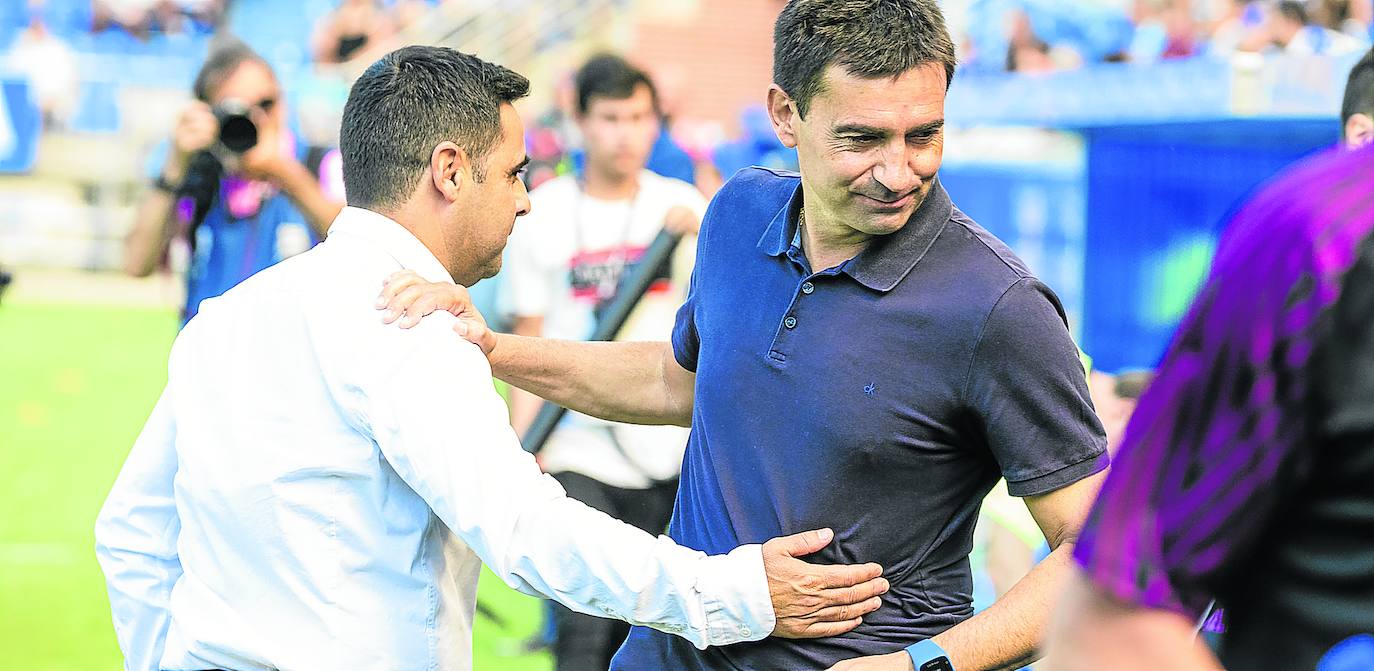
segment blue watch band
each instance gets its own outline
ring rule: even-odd
[[[927,639],[907,647],[906,651],[911,658],[915,671],[955,671],[945,651],[937,644],[933,640]],[[935,665],[926,666],[932,662],[942,662]]]

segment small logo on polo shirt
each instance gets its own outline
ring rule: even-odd
[[[864,387],[863,391],[867,396],[872,397],[876,395],[876,383],[870,383]]]

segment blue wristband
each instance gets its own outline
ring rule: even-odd
[[[932,640],[926,639],[910,646],[905,650],[911,658],[915,671],[955,671],[953,666],[944,650]]]

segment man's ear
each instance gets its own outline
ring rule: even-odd
[[[464,150],[452,142],[446,140],[435,147],[430,158],[431,177],[434,186],[449,203],[456,200],[465,183],[472,181],[472,167],[468,156]]]
[[[1356,149],[1374,142],[1374,116],[1360,113],[1351,115],[1347,120],[1344,130],[1344,137],[1347,148]]]
[[[778,138],[785,147],[792,148],[797,147],[799,130],[796,125],[800,122],[800,115],[794,100],[777,85],[773,84],[769,89],[767,97],[767,104],[769,116]]]

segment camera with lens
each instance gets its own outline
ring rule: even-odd
[[[213,113],[219,125],[218,141],[225,149],[240,155],[258,144],[258,129],[251,116],[252,107],[237,100],[225,100],[213,108]]]

